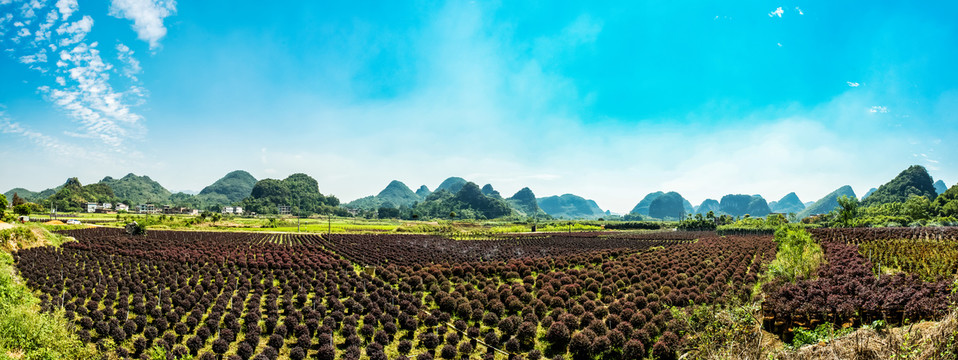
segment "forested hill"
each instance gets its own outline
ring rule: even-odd
[[[580,196],[569,194],[565,194],[560,196],[551,196],[537,199],[538,207],[550,215],[557,218],[580,219],[594,219],[605,216],[605,212],[597,205],[595,201],[586,199]]]
[[[130,173],[119,179],[115,179],[109,176],[102,179],[99,183],[110,187],[117,198],[132,204],[155,203],[163,203],[169,199],[171,192],[155,181],[148,176],[138,176],[132,173]]]
[[[803,218],[808,216],[815,215],[825,214],[839,207],[838,199],[842,196],[846,196],[854,198],[856,196],[851,186],[845,185],[835,190],[817,201],[798,214],[798,218]]]
[[[202,189],[198,195],[208,196],[221,195],[230,203],[241,201],[250,195],[257,181],[257,179],[247,172],[242,170],[237,170],[229,173],[212,184]]]
[[[887,183],[882,185],[873,193],[863,200],[863,205],[867,206],[897,202],[904,203],[911,195],[924,196],[930,200],[934,200],[938,196],[931,177],[923,166],[918,165],[914,165],[903,171]]]

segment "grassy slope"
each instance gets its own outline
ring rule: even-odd
[[[81,343],[72,331],[72,325],[57,313],[44,313],[40,311],[39,300],[23,283],[16,271],[11,250],[27,247],[47,245],[59,246],[65,239],[36,226],[18,226],[14,228],[0,231],[1,248],[0,255],[0,360],[7,359],[87,359],[99,357],[92,345],[86,346]]]

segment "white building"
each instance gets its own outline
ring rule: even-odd
[[[116,204],[116,210],[119,211],[129,211],[129,206],[125,204],[121,203],[117,203],[119,204]]]
[[[96,211],[98,207],[99,207],[97,203],[87,203],[86,205],[86,209],[88,213],[92,213]]]
[[[224,206],[222,209],[221,213],[225,215],[232,214],[238,215],[242,215],[243,211],[242,207],[238,206]]]
[[[156,208],[154,204],[140,204],[142,205],[138,205],[138,212],[141,213],[155,213],[157,212]]]

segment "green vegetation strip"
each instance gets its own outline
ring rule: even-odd
[[[777,244],[776,258],[770,263],[765,280],[780,279],[792,283],[798,279],[813,277],[818,268],[824,261],[824,255],[821,247],[804,228],[793,226],[784,226],[775,231],[775,240]]]
[[[99,357],[91,346],[85,346],[71,331],[72,327],[61,313],[42,313],[38,307],[39,300],[22,282],[16,274],[13,257],[6,248],[12,240],[14,245],[27,244],[35,244],[40,242],[30,228],[21,226],[14,228],[0,231],[0,237],[3,241],[5,249],[0,252],[0,360],[11,359],[89,359]]]

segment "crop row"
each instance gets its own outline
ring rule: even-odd
[[[628,236],[611,236],[607,233],[570,234],[560,233],[548,235],[522,235],[496,240],[454,240],[439,236],[423,235],[381,235],[337,234],[324,236],[323,244],[337,253],[354,262],[366,265],[382,265],[391,264],[404,265],[438,263],[446,263],[453,264],[474,261],[491,261],[533,257],[555,257],[595,251],[616,249],[641,250],[656,246],[668,246],[686,243],[707,234],[691,232],[662,232]]]
[[[879,240],[895,239],[918,240],[958,241],[958,227],[890,227],[888,228],[842,228],[810,229],[809,232],[817,239],[821,242],[842,242],[856,245]]]

